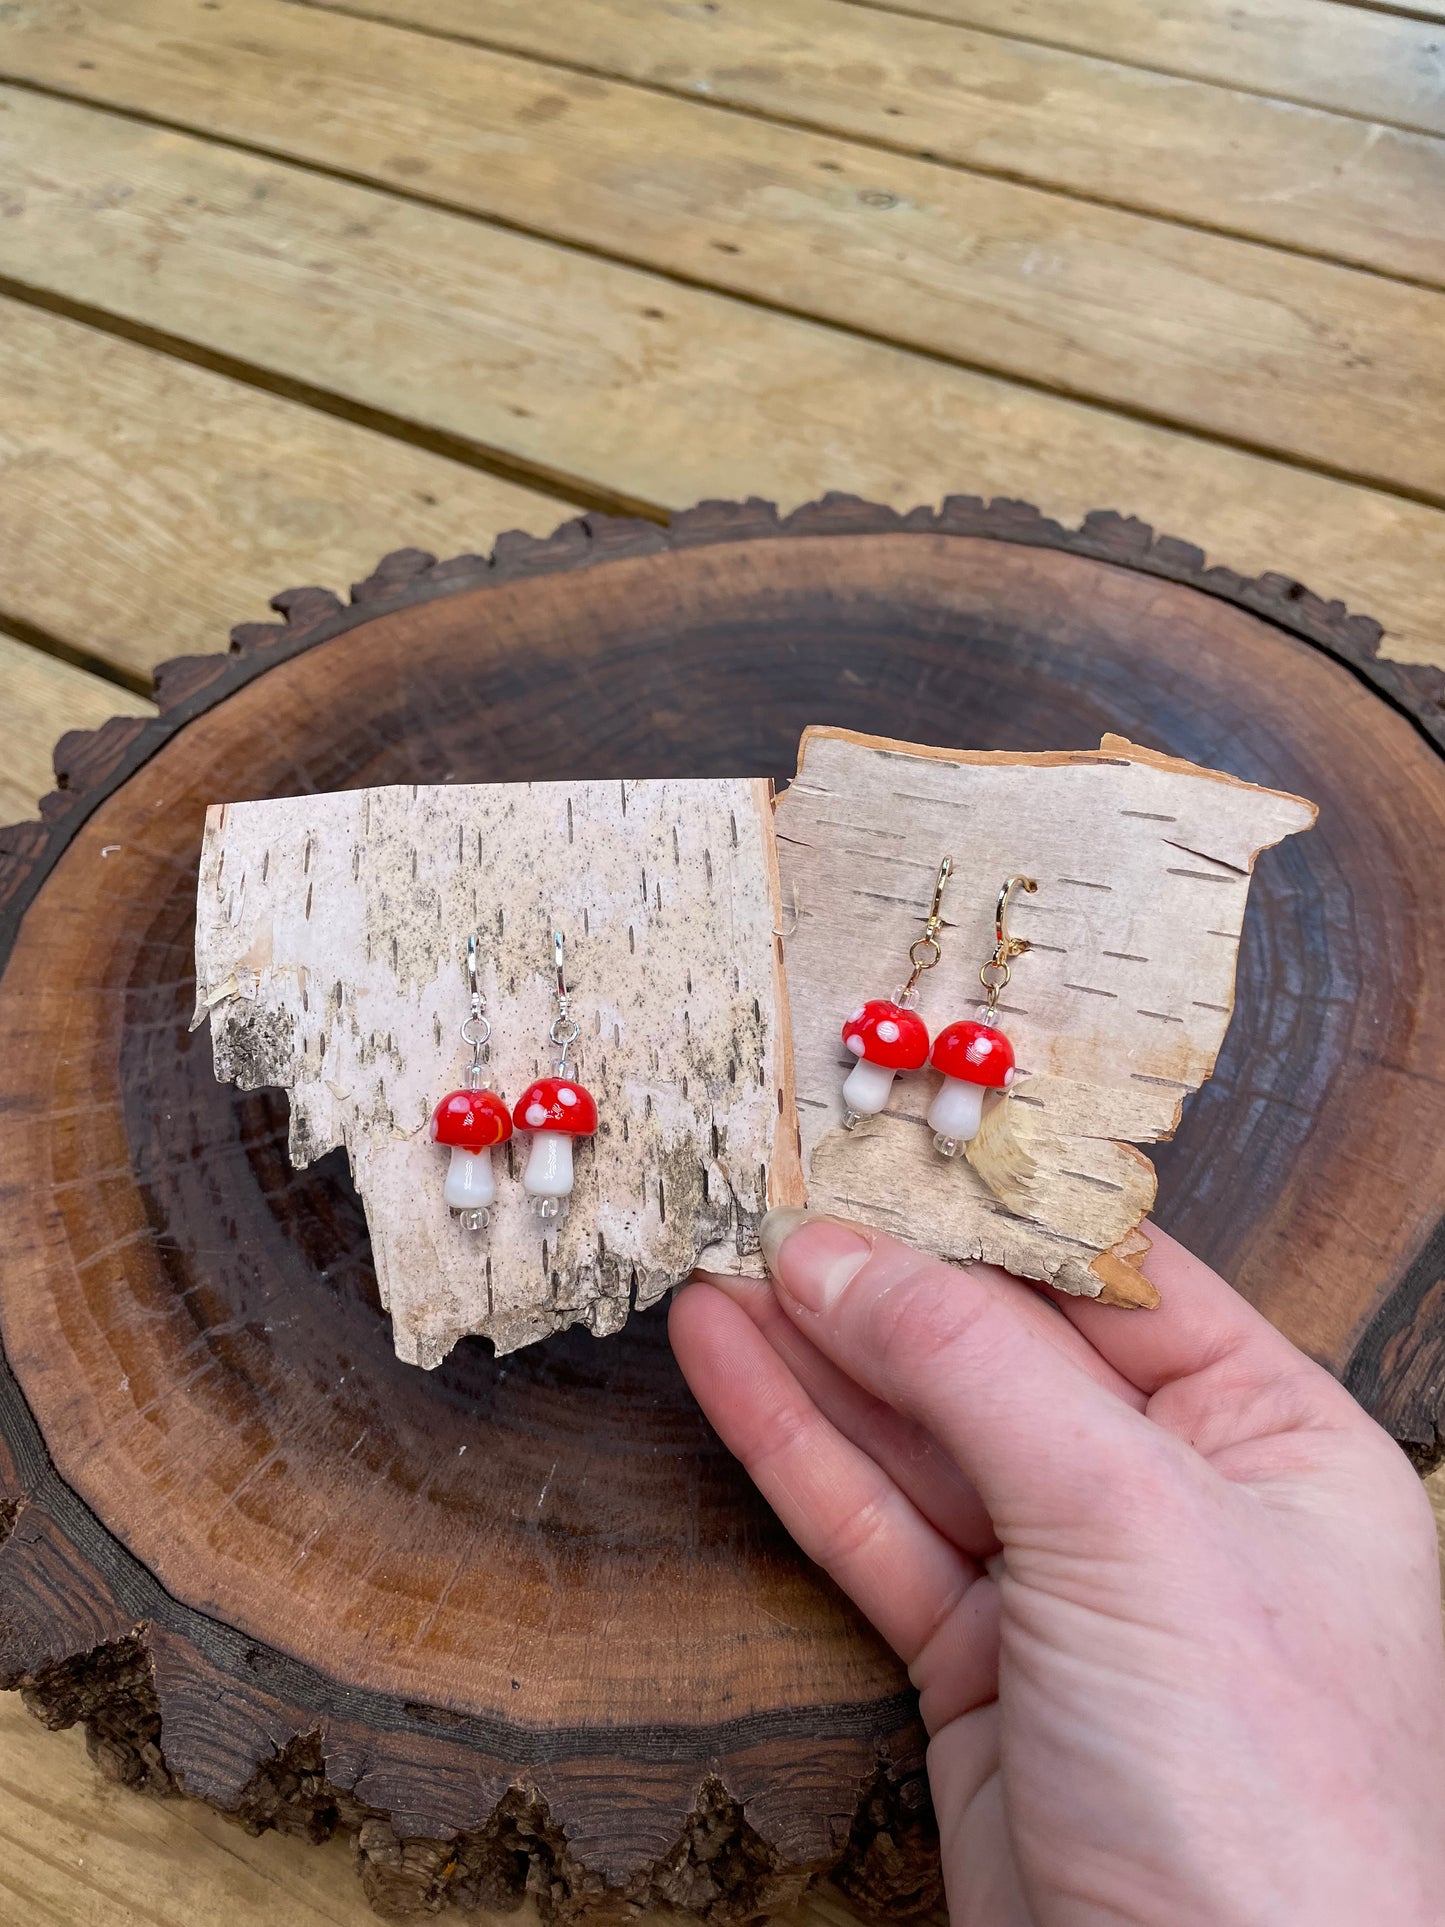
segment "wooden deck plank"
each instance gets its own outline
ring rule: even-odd
[[[69,730],[94,730],[113,715],[154,715],[156,707],[145,698],[51,656],[0,631],[0,824],[32,818],[39,798],[54,787],[52,751],[59,737]]]
[[[1445,281],[1445,230],[1437,216],[1445,191],[1445,140],[901,14],[884,15],[844,0],[719,0],[713,6],[672,0],[506,0],[337,0],[349,10],[611,75],[1063,191],[1430,282]],[[259,22],[258,0],[215,0],[215,18]]]
[[[181,68],[174,54],[167,104],[173,116],[204,127],[221,111],[237,135],[264,147],[291,144],[292,89],[309,92],[311,155],[405,188],[422,159],[431,196],[663,270],[988,369],[1426,497],[1445,499],[1445,438],[1419,432],[1421,420],[1445,419],[1445,295],[1044,193],[567,74],[541,75],[531,63],[411,39],[421,69],[398,73],[386,114],[373,112],[376,87],[361,97],[316,44],[288,49],[284,75],[254,50]],[[108,112],[0,88],[0,177],[9,182],[9,218],[0,224],[0,273],[164,327],[170,301],[205,314],[202,288],[162,294],[158,261],[183,229],[191,274],[203,278],[211,202],[190,196],[187,169],[229,180],[226,162]],[[150,61],[136,49],[130,68],[109,62],[107,83],[130,102],[146,96]],[[452,245],[481,251],[488,243],[452,229]]]
[[[1158,0],[874,0],[881,8],[1030,39],[1159,71],[1437,134],[1445,133],[1445,39],[1435,22],[1323,0],[1173,0],[1162,6]]]
[[[112,178],[118,242],[100,255],[94,291],[125,316],[409,422],[433,425],[504,461],[667,510],[710,496],[769,494],[790,506],[835,486],[909,506],[956,491],[1025,496],[1068,523],[1094,508],[1115,507],[1206,544],[1213,557],[1249,573],[1278,568],[1385,621],[1393,655],[1445,663],[1445,513],[1139,422],[302,170],[168,132],[145,132],[147,163]],[[73,448],[60,472],[17,461],[8,489],[23,520],[42,529],[17,560],[46,625],[77,621],[127,663],[173,652],[176,625],[153,641],[139,592],[156,566],[128,564],[127,622],[109,617],[110,595],[66,582],[64,560],[89,539],[88,518],[110,529],[127,464],[147,477],[146,429],[130,419],[155,410],[132,376],[108,393],[98,366],[78,407],[48,316],[29,316],[39,400],[14,445]],[[217,563],[211,534],[191,593],[235,618],[295,570],[340,581],[379,545],[478,546],[498,518],[458,506],[432,511],[393,484],[392,462],[422,459],[377,438],[389,484],[381,500],[369,488],[377,457],[339,463],[338,498],[290,530],[284,498],[255,506],[239,556]],[[173,402],[163,435],[195,433],[184,460],[204,467],[199,487],[217,517],[258,430],[220,420],[182,428]],[[77,328],[92,361],[112,353],[128,368],[139,351]],[[144,380],[200,381],[197,371],[141,357]],[[360,433],[296,411],[318,436]],[[145,541],[164,541],[171,504],[163,504]],[[474,492],[497,485],[441,464]],[[338,563],[347,515],[364,518]],[[63,263],[71,243],[55,223],[54,258]],[[257,411],[282,406],[229,385]],[[284,563],[267,551],[280,528],[288,541]],[[173,566],[190,567],[177,539]]]
[[[0,622],[14,617],[94,656],[143,672],[166,657],[221,648],[230,623],[267,614],[263,598],[286,585],[318,580],[340,589],[370,570],[384,551],[411,543],[457,552],[486,546],[498,530],[519,525],[542,534],[565,517],[567,504],[97,331],[10,301],[0,304],[0,580]],[[313,320],[298,313],[291,325],[311,330]]]

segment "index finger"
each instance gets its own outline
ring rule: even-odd
[[[1152,1397],[1166,1387],[1230,1364],[1238,1374],[1260,1382],[1282,1379],[1317,1379],[1319,1392],[1333,1404],[1331,1388],[1343,1399],[1349,1398],[1325,1370],[1301,1352],[1229,1283],[1156,1225],[1143,1226],[1151,1244],[1142,1269],[1161,1294],[1159,1307],[1146,1311],[1104,1306],[1085,1298],[1058,1295],[1059,1306],[1092,1346],[1143,1392]]]
[[[919,1422],[950,1452],[978,1490],[1006,1547],[1013,1533],[1032,1527],[1071,1533],[1128,1514],[1127,1493],[1142,1481],[1157,1482],[1169,1460],[1181,1466],[1179,1443],[1104,1384],[1069,1347],[1056,1344],[1028,1287],[990,1267],[960,1268],[935,1260],[869,1227],[782,1207],[766,1214],[759,1233],[780,1303],[821,1352],[872,1393]]]

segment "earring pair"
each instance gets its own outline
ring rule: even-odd
[[[568,1072],[569,1053],[580,1035],[566,982],[564,937],[560,931],[552,931],[556,1011],[547,1036],[560,1053],[553,1074],[534,1079],[511,1108],[489,1085],[484,1066],[484,1053],[492,1032],[481,984],[478,938],[470,934],[465,945],[470,1008],[459,1030],[473,1057],[463,1073],[463,1086],[446,1094],[435,1107],[431,1121],[431,1140],[452,1150],[442,1196],[467,1232],[483,1231],[498,1192],[490,1154],[520,1129],[531,1133],[531,1147],[522,1178],[523,1189],[543,1219],[559,1219],[574,1186],[573,1139],[593,1136],[599,1123],[595,1098]]]
[[[875,1115],[885,1108],[897,1073],[917,1071],[929,1063],[943,1078],[926,1114],[939,1155],[950,1158],[977,1133],[981,1123],[984,1099],[990,1090],[1008,1090],[1016,1072],[1011,1042],[994,1021],[1001,991],[1010,982],[1012,961],[1031,947],[1029,940],[1011,936],[1007,928],[1008,909],[1015,890],[1036,893],[1037,881],[1023,874],[1010,875],[1001,886],[995,906],[995,947],[978,971],[986,1001],[974,1019],[959,1019],[945,1026],[932,1041],[924,1021],[912,1007],[921,978],[941,960],[942,897],[954,868],[952,856],[944,857],[939,867],[923,935],[909,947],[910,974],[893,998],[866,1001],[843,1023],[842,1042],[857,1060],[843,1085],[844,1127],[851,1130],[861,1117]]]

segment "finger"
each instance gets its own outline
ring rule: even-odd
[[[741,1309],[710,1285],[687,1286],[673,1301],[668,1325],[678,1362],[704,1411],[803,1551],[831,1575],[905,1661],[909,1663],[979,1578],[980,1566],[954,1547],[925,1520],[875,1462],[844,1438],[827,1422]]]
[[[929,1734],[935,1734],[997,1695],[1002,1627],[1001,1592],[996,1579],[988,1572],[968,1589],[953,1610],[948,1613],[909,1665],[910,1679],[919,1692],[919,1710]]]
[[[1104,1357],[1149,1395],[1148,1415],[1213,1460],[1227,1448],[1292,1431],[1361,1424],[1364,1414],[1329,1372],[1301,1352],[1222,1278],[1157,1226],[1149,1225],[1145,1273],[1159,1287],[1161,1302],[1155,1310],[1137,1313],[1073,1298],[1060,1302],[1065,1316]]]
[[[1251,1350],[1259,1360],[1293,1364],[1303,1355],[1227,1282],[1156,1225],[1144,1226],[1151,1245],[1142,1269],[1160,1291],[1161,1305],[1147,1312],[1100,1305],[1086,1298],[1060,1298],[1065,1316],[1108,1361],[1149,1395],[1171,1381],[1205,1368],[1227,1351]]]
[[[995,1702],[954,1722],[929,1743],[928,1772],[938,1818],[949,1920],[956,1927],[1031,1927],[1034,1915],[1025,1897],[1012,1844],[1001,1771],[1000,1710]]]
[[[1032,1526],[1066,1532],[1120,1516],[1120,1496],[1180,1457],[1178,1443],[1107,1387],[1056,1336],[1067,1325],[1026,1288],[990,1266],[958,1267],[933,1260],[873,1229],[784,1209],[767,1214],[760,1230],[780,1302],[818,1349],[875,1395],[921,1423],[952,1454],[978,1489],[1002,1541]]]
[[[991,1520],[974,1486],[934,1437],[915,1421],[885,1404],[826,1358],[783,1310],[769,1281],[700,1273],[694,1277],[725,1293],[742,1310],[788,1368],[804,1392],[834,1428],[878,1463],[930,1523],[954,1544],[981,1561],[996,1551],[999,1545]]]

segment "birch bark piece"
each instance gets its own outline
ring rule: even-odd
[[[1185,1098],[1210,1075],[1232,1012],[1237,951],[1253,864],[1260,851],[1314,823],[1313,804],[1105,736],[1098,751],[1024,754],[940,750],[819,727],[804,734],[797,778],[776,805],[801,1151],[811,1206],[869,1221],[953,1262],[987,1261],[1070,1293],[1141,1305],[1158,1299],[1137,1269],[1148,1241],[1135,1229],[1155,1198],[1154,1168],[1134,1146],[1172,1136]],[[932,1070],[897,1078],[886,1111],[844,1131],[839,1088],[850,1059],[839,1041],[843,1018],[867,997],[892,996],[907,974],[907,949],[921,929],[938,863],[950,853],[956,866],[945,895],[941,962],[922,979],[918,1006],[931,1031],[980,1009],[979,967],[992,951],[994,902],[1004,878],[1021,871],[1038,880],[1038,893],[1013,897],[1009,932],[1030,942],[999,1002],[998,1021],[1014,1045],[1018,1078],[1006,1101],[993,1103],[965,1157],[940,1158],[923,1115],[939,1081]]]
[[[700,1260],[731,1267],[756,1248],[756,1221],[771,1200],[797,1195],[792,1135],[777,1126],[792,1110],[768,784],[741,779],[390,788],[219,806],[208,813],[198,886],[196,1023],[211,1019],[216,1075],[245,1089],[281,1084],[290,1092],[290,1159],[298,1168],[343,1145],[366,1210],[380,1292],[401,1358],[430,1369],[467,1333],[484,1334],[503,1353],[579,1321],[605,1336],[688,1274]],[[500,1184],[488,1231],[467,1233],[442,1201],[446,1154],[430,1142],[430,1111],[471,1059],[459,1028],[468,1011],[465,936],[478,931],[490,1035],[487,1072],[509,1102],[557,1060],[547,1032],[556,1013],[550,931],[565,934],[573,1014],[583,1028],[570,1067],[598,1101],[598,1135],[577,1147],[576,1189],[560,1225],[540,1222],[520,1187],[525,1136],[495,1153]]]

